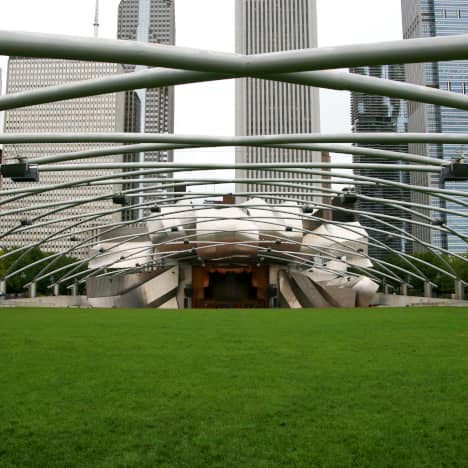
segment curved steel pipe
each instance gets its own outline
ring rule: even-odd
[[[177,135],[173,134],[141,133],[122,133],[118,132],[108,133],[52,133],[8,133],[0,134],[0,143],[5,144],[69,143],[151,143],[187,145],[200,147],[209,146],[267,146],[288,144],[321,143],[333,144],[339,143],[374,144],[401,144],[405,143],[444,144],[468,144],[468,133],[392,133],[374,132],[319,134],[315,133],[305,134],[289,134],[238,136]]]
[[[282,73],[312,70],[322,70],[360,66],[459,60],[468,59],[468,35],[445,36],[382,42],[370,44],[358,44],[251,55],[242,55],[153,44],[121,40],[87,38],[62,35],[8,31],[0,31],[0,55],[52,58],[119,63],[222,73],[243,74],[254,74]]]
[[[450,277],[450,273],[446,272],[445,270],[439,269],[439,271],[445,274],[448,274]],[[341,223],[335,223],[339,225]],[[134,237],[139,237],[139,235],[138,235]],[[127,240],[128,240],[127,238],[124,242]],[[397,253],[398,255],[398,252],[394,252]],[[82,263],[84,262],[79,262]],[[429,263],[428,265],[430,266]],[[128,237],[127,235],[126,237]],[[419,259],[418,260],[419,262]]]

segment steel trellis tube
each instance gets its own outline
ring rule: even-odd
[[[21,92],[0,97],[0,110],[5,110],[77,98],[144,88],[154,88],[235,78],[231,75],[181,70],[169,70],[151,69],[126,74],[48,87],[41,89]],[[285,73],[277,75],[255,75],[251,76],[261,79],[339,90],[345,90],[379,95],[401,99],[405,99],[430,104],[468,110],[468,98],[457,93],[430,88],[414,84],[346,73],[320,71],[318,72]]]
[[[451,274],[446,271],[442,270],[439,269],[439,271],[450,276],[452,276]],[[28,266],[14,273],[15,274],[25,270],[26,269],[30,267]],[[121,223],[124,224],[132,224],[136,221],[131,221],[133,222]],[[113,228],[115,229],[119,227],[119,223],[118,222],[116,227]],[[55,256],[58,258],[61,254],[56,254]],[[401,257],[401,253],[395,252],[396,253],[400,255]],[[142,234],[140,234],[134,237],[138,237]],[[42,260],[38,262],[41,263],[44,261]],[[346,211],[350,211],[348,210],[343,210]],[[339,223],[335,223],[338,224],[339,226]],[[387,248],[389,247],[384,246]],[[437,270],[437,267],[433,267],[436,268]],[[440,250],[442,249],[437,249]],[[82,263],[81,261],[80,264]]]
[[[0,144],[7,144],[68,143],[148,143],[179,144],[202,147],[207,146],[269,146],[283,144],[321,143],[390,144],[416,143],[429,144],[468,144],[468,133],[391,133],[375,132],[318,134],[320,133],[296,134],[258,135],[250,136],[219,136],[197,135],[181,135],[150,133],[92,133],[88,132],[74,133],[49,133],[20,133],[0,134]]]
[[[322,144],[286,144],[282,145],[250,145],[253,147],[261,147],[291,149],[314,151],[327,151],[336,153],[347,154],[360,155],[379,158],[384,158],[391,160],[424,163],[435,165],[445,165],[449,162],[442,160],[409,153],[401,153],[396,151],[392,151],[354,146],[352,147],[342,145]],[[39,165],[70,161],[83,159],[142,152],[161,151],[184,149],[201,149],[207,147],[199,147],[192,145],[160,144],[142,144],[118,146],[108,148],[74,152],[36,158],[34,164]],[[216,145],[208,148],[224,147]]]
[[[8,31],[0,31],[0,54],[7,55],[119,63],[188,70],[238,74],[259,74],[282,73],[362,66],[458,60],[468,59],[468,35],[444,36],[332,47],[286,51],[245,56],[238,54],[151,44],[124,40],[101,39],[49,34]]]
[[[5,54],[138,64],[170,68],[165,70],[153,70],[37,90],[0,98],[0,110],[82,96],[140,88],[241,77],[248,77],[313,86],[352,90],[468,110],[468,98],[460,94],[374,78],[326,71],[334,68],[468,59],[468,36],[451,36],[329,48],[300,50],[247,56],[167,46],[160,46],[124,41],[85,39],[73,37],[0,31],[0,52]],[[375,169],[387,171],[438,173],[452,162],[414,155],[367,148],[345,148],[335,143],[382,144],[411,143],[468,145],[468,134],[374,133],[320,135],[262,135],[243,137],[216,137],[197,135],[140,134],[44,133],[0,135],[0,143],[11,144],[60,143],[129,143],[135,145],[108,149],[102,148],[41,158],[37,161],[41,172],[110,169],[128,169],[125,173],[94,177],[65,184],[0,192],[0,196],[15,195],[0,202],[4,205],[41,193],[67,187],[109,183],[120,176],[123,184],[129,183],[127,176],[202,170],[258,169],[314,176],[336,176],[325,169]],[[327,151],[383,158],[393,161],[389,164],[290,163],[280,164],[165,164],[151,163],[50,165],[52,163],[149,150],[200,148],[217,146],[235,146],[270,147],[316,151]],[[340,174],[346,180],[419,192],[467,208],[466,191],[432,187],[414,187],[410,185],[371,177]],[[448,254],[446,250],[429,244],[391,223],[401,219],[395,216],[333,207],[325,203],[316,203],[317,207],[335,209],[377,221],[380,228],[367,228],[373,233],[393,229],[395,237],[411,241],[434,252]],[[449,232],[466,241],[466,236],[448,226],[433,225],[431,216],[417,211],[421,204],[380,199],[374,200],[412,215],[413,219],[403,219],[407,223],[441,232]],[[70,200],[2,211],[1,216],[39,209],[47,210],[35,216],[36,220],[94,201],[111,197],[109,196]],[[330,194],[337,191],[300,186],[308,181],[298,179],[296,184],[279,184],[294,190],[275,193],[247,192],[262,198],[271,197],[282,202],[294,201],[291,197]],[[451,265],[441,256],[445,270],[403,252],[397,252],[375,240],[380,248],[397,254],[406,261],[410,270],[396,269],[424,280],[411,261],[428,266],[454,279],[458,279]],[[87,215],[82,220],[65,227],[57,221],[46,221],[40,225],[59,226],[59,231],[42,238],[38,245],[63,236],[72,229],[84,234],[96,228],[79,229],[81,225],[91,218]],[[159,190],[157,194],[164,203],[207,197],[206,191],[177,195]],[[64,252],[58,252],[50,258],[51,262],[36,276],[36,280],[60,272],[63,268],[46,273],[62,255],[75,249],[76,245]],[[112,223],[103,227],[109,232],[156,216],[152,215],[133,221]],[[151,187],[141,187],[124,191],[130,197],[150,196]],[[468,214],[450,209],[427,206],[428,211],[459,215],[465,220]],[[387,273],[368,269],[397,282],[402,279],[389,274],[385,263],[374,259]],[[97,234],[78,243],[91,247],[100,241]],[[18,226],[1,235],[32,230],[35,226],[22,228]],[[151,205],[152,201],[118,209],[114,212]],[[7,274],[7,278],[29,268],[32,264],[14,272],[14,265]],[[290,262],[296,264],[299,258],[287,251]],[[168,252],[160,258],[176,258],[177,252]],[[172,185],[161,183],[156,188],[166,190]],[[266,186],[272,179],[265,179],[255,182]],[[26,253],[30,245],[14,250]],[[129,240],[110,237],[122,244]],[[98,269],[90,271],[89,275],[100,274]],[[105,212],[92,214],[98,219]],[[304,214],[299,219],[313,219]],[[468,261],[455,253],[453,257]],[[278,207],[267,207],[278,213]],[[254,179],[247,179],[247,184],[252,184]],[[131,268],[120,273],[135,270]]]

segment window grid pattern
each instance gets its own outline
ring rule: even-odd
[[[123,131],[124,126],[123,117],[124,95],[120,93],[88,97],[10,110],[5,113],[5,133],[53,132],[110,132]],[[36,59],[11,57],[8,66],[7,93],[14,93],[81,80],[88,80],[123,72],[122,67],[115,64],[97,63],[49,59]],[[37,205],[76,199],[96,197],[109,193],[109,188],[101,186],[84,186],[41,193],[3,205],[0,209],[8,211],[23,208],[26,203],[31,206],[31,212],[12,214],[0,217],[0,230],[4,232],[14,228],[19,229],[21,219],[35,217],[47,213],[46,209],[33,209]],[[40,157],[93,149],[97,146],[93,144],[59,143],[61,144],[5,145],[4,156],[7,160],[25,156],[30,162]],[[86,215],[115,208],[111,200],[106,199],[74,207],[50,215],[37,221],[37,224],[66,217],[74,218],[68,224],[84,219]],[[2,240],[2,246],[7,248],[34,243],[63,228],[63,224],[53,224],[14,233]],[[89,171],[75,171],[71,172],[41,172],[41,185],[54,185],[92,177],[93,173]],[[76,242],[67,237],[62,239],[50,241],[43,246],[45,251],[56,252],[72,247]],[[98,229],[101,225],[110,223],[117,218],[109,214],[93,221],[83,223],[82,228]],[[89,158],[87,162],[114,162],[121,156],[108,156],[100,158]],[[85,259],[88,255],[88,248],[80,248],[73,252],[73,256]],[[3,179],[2,190],[18,188],[17,184],[8,179]],[[35,187],[34,183],[28,184],[21,184],[21,188]],[[114,144],[100,144],[99,147],[114,146]],[[112,171],[102,171],[103,175],[107,174],[112,175]],[[74,164],[73,160],[65,164]]]
[[[464,0],[402,0],[404,38],[443,36],[468,33],[468,2]],[[407,81],[454,92],[466,94],[468,87],[468,60],[411,65],[406,65]],[[464,133],[468,132],[468,113],[461,110],[416,103],[412,103],[409,109],[409,131]],[[447,160],[451,160],[461,157],[466,149],[459,145],[433,145],[410,145],[411,152]],[[465,253],[467,243],[455,236],[437,231],[429,232],[427,228],[423,238],[454,253]],[[464,217],[447,214],[446,221],[448,226],[468,237],[468,223]],[[451,209],[468,212],[468,210],[452,202],[444,202],[423,195],[422,200],[428,205],[445,207]],[[432,176],[430,179],[426,176],[414,175],[412,181],[419,184],[437,186],[441,185],[438,176]],[[445,188],[468,191],[468,182],[446,183]],[[441,217],[437,213],[433,217]]]
[[[118,11],[118,23],[117,38],[124,40],[143,40],[138,36],[141,17],[144,13],[145,6],[149,7],[149,18],[145,18],[148,22],[148,29],[145,33],[145,38],[148,42],[169,45],[175,45],[175,13],[173,0],[121,0]],[[174,133],[174,87],[162,87],[152,89],[142,90],[140,95],[141,101],[141,131],[148,133]],[[143,159],[148,162],[173,162],[173,151],[166,151],[162,152],[146,152]],[[130,72],[135,71],[135,65],[124,65],[125,71]],[[168,177],[170,174],[162,174],[161,177]]]
[[[303,133],[315,133],[320,131],[319,112],[319,94],[316,88],[291,84],[252,79],[239,79],[236,84],[236,135],[255,135]],[[252,54],[301,49],[317,47],[316,0],[236,0],[236,52],[244,54]],[[239,148],[236,151],[236,161],[242,163],[321,162],[321,154],[317,152],[279,149]],[[307,181],[310,175],[293,172],[273,172],[258,170],[237,170],[236,174],[237,178],[280,178],[297,179],[298,183]],[[291,188],[280,186],[271,186],[267,188],[263,185],[257,184],[247,185],[238,183],[237,192],[289,192]],[[322,201],[319,197],[299,199],[303,201]],[[271,203],[277,203],[276,199],[267,199]]]
[[[379,96],[356,92],[351,92],[351,118],[353,132],[407,132],[408,117],[406,101],[393,98]],[[363,226],[373,229],[384,229],[387,233],[381,233],[374,231],[374,238],[397,251],[411,253],[411,244],[391,234],[400,233],[397,229],[404,230],[410,228],[404,219],[409,217],[405,211],[370,200],[357,198],[356,210],[395,216],[401,219],[401,222],[393,222],[394,229],[384,227],[381,223],[370,217],[361,217],[360,221]],[[377,187],[373,186],[358,185],[355,192],[372,198],[382,198],[387,200],[410,201],[410,196],[409,192],[396,187],[382,186]],[[396,81],[405,81],[404,65],[361,67],[350,69],[352,73],[383,79],[388,79]],[[403,183],[409,183],[409,176],[408,172],[368,170],[354,170],[354,172],[359,175]],[[353,155],[353,162],[358,164],[365,163],[405,164],[401,161],[390,161],[383,157],[378,158],[358,155]],[[408,153],[408,145],[360,145],[358,146]],[[376,258],[383,258],[387,253],[374,244],[369,244],[369,254]]]

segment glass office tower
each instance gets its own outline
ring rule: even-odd
[[[356,193],[370,198],[357,198],[356,210],[377,214],[393,216],[402,220],[398,221],[364,215],[359,217],[361,224],[369,229],[369,234],[377,241],[369,243],[369,253],[372,257],[383,259],[390,252],[381,247],[386,246],[397,251],[410,252],[412,243],[398,236],[409,231],[410,227],[405,221],[409,214],[397,206],[392,201],[409,201],[410,196],[409,192],[392,186],[356,185]],[[351,92],[351,119],[354,132],[407,132],[407,106],[406,101],[358,92]],[[352,68],[350,72],[377,78],[405,81],[404,65],[378,66]],[[366,169],[354,170],[355,174],[403,183],[409,182],[408,172],[384,171]],[[364,144],[360,146],[404,153],[408,152],[408,144],[378,145]],[[378,158],[358,155],[353,155],[353,163],[390,163],[385,157]],[[377,198],[387,200],[387,205],[376,201]],[[394,165],[402,162],[394,160]],[[385,223],[391,224],[395,227],[391,227]]]
[[[402,0],[403,31],[405,39],[423,37],[443,36],[468,33],[468,0]],[[468,61],[452,61],[435,63],[406,65],[406,79],[411,82],[445,90],[466,94],[468,90]],[[468,111],[410,102],[408,109],[409,113],[408,130],[412,132],[441,132],[468,133]],[[410,152],[448,160],[456,159],[464,156],[466,149],[463,145],[435,145],[409,145]],[[464,253],[467,249],[466,241],[455,235],[426,230],[423,239],[456,253]],[[437,176],[430,177],[426,175],[417,174],[412,177],[412,182],[419,185],[440,185],[445,188],[468,191],[468,182],[449,182],[442,184]],[[448,213],[442,217],[449,229],[457,231],[468,237],[468,219]],[[433,206],[440,206],[450,210],[468,212],[457,204],[449,201],[444,201],[420,195],[416,200]],[[432,217],[441,218],[440,214],[434,212]]]

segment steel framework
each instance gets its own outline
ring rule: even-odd
[[[183,225],[187,232],[176,240],[187,243],[187,250],[170,251],[174,238],[155,244],[156,248],[167,247],[148,261],[143,249],[133,248],[121,251],[125,260],[137,261],[131,267],[109,272],[109,266],[93,268],[87,266],[98,254],[94,254],[67,267],[56,267],[58,260],[79,248],[100,245],[100,238],[92,228],[82,226],[87,222],[130,209],[135,210],[154,207],[156,201],[175,210],[169,216],[155,212],[138,216],[135,220],[109,223],[100,226],[108,241],[122,246],[142,234],[119,236],[119,228],[162,218],[170,219],[187,210],[203,212],[214,207],[211,203],[193,206],[193,200],[222,195],[201,191],[175,194],[174,189],[180,186],[222,185],[233,181],[225,176],[196,178],[191,174],[200,171],[239,169],[260,169],[272,177],[257,178],[245,176],[242,184],[282,187],[282,192],[234,193],[236,197],[272,198],[284,204],[269,207],[269,214],[258,218],[274,226],[277,215],[288,216],[287,204],[298,200],[306,207],[311,196],[329,197],[342,192],[324,185],[324,177],[335,176],[335,184],[388,186],[428,195],[431,201],[439,200],[452,202],[450,210],[442,205],[429,206],[414,202],[372,198],[373,202],[398,209],[406,215],[405,224],[452,234],[466,242],[466,235],[432,218],[433,214],[458,216],[466,224],[468,216],[467,193],[463,190],[419,186],[344,172],[329,172],[333,169],[376,169],[380,171],[425,173],[439,175],[464,161],[446,161],[412,154],[368,148],[348,147],[342,143],[379,144],[413,143],[468,144],[468,134],[365,133],[353,134],[295,134],[243,136],[176,135],[135,133],[90,134],[86,133],[0,134],[0,143],[30,145],[41,143],[95,143],[95,149],[41,157],[29,162],[37,167],[38,173],[88,171],[89,177],[62,184],[44,185],[38,183],[0,191],[0,217],[22,213],[29,216],[28,221],[0,234],[3,240],[13,233],[33,231],[38,233],[38,241],[1,253],[0,259],[20,254],[0,280],[3,289],[5,282],[29,269],[41,266],[33,281],[54,277],[51,287],[66,282],[84,281],[90,277],[115,275],[144,270],[173,258],[193,258],[191,240],[196,234]],[[0,31],[0,55],[7,55],[134,64],[157,68],[93,80],[69,83],[0,97],[0,111],[83,97],[151,87],[174,86],[181,84],[249,77],[333,89],[356,91],[460,109],[468,111],[468,97],[457,93],[365,76],[352,75],[332,70],[347,67],[468,59],[468,35],[429,38],[253,55],[248,56],[126,41],[95,39],[6,31]],[[374,266],[361,268],[362,272],[376,281],[404,285],[413,277],[435,287],[419,267],[429,267],[459,283],[465,284],[442,254],[467,262],[467,256],[455,254],[425,242],[393,224],[402,221],[398,217],[333,206],[325,202],[315,204],[318,209],[333,210],[362,218],[374,218],[380,227],[369,230],[369,240],[385,251],[398,256],[405,266],[395,266],[362,253]],[[353,154],[384,159],[389,163],[364,164],[334,163],[207,164],[201,163],[85,163],[85,159],[152,151],[223,147],[229,146],[266,147]],[[30,205],[29,197],[80,186],[109,186],[108,193],[101,196]],[[433,265],[408,253],[395,250],[375,239],[375,232],[384,232],[438,254],[445,267]],[[281,257],[303,269],[317,268],[330,272],[330,267],[313,265],[313,257],[320,257],[325,262],[349,253],[345,246],[331,254],[316,248],[302,254],[281,250]],[[118,191],[118,195],[136,203],[86,215],[78,220],[66,212],[72,207],[116,197],[115,185],[133,187]],[[71,237],[77,241],[73,246],[24,267],[18,267],[28,252],[51,241]],[[280,252],[260,245],[261,259],[277,260]],[[321,218],[304,210],[295,219],[320,222]],[[190,175],[171,180],[150,177],[160,174],[176,174],[182,172]],[[7,174],[11,160],[1,166],[2,174]],[[46,227],[51,233],[41,237],[38,229]],[[203,216],[202,224],[219,217]],[[20,201],[21,208],[10,208],[11,203]],[[279,235],[276,242],[292,242]],[[99,147],[105,143],[114,143],[120,146]],[[340,226],[340,221],[327,220],[329,224]],[[287,177],[277,178],[280,173],[287,173]],[[59,212],[59,218],[47,219]],[[112,175],[99,173],[114,170]],[[228,206],[239,207],[238,201]],[[308,176],[303,180],[292,176]],[[360,199],[370,198],[356,193]],[[303,234],[312,232],[303,227]]]

